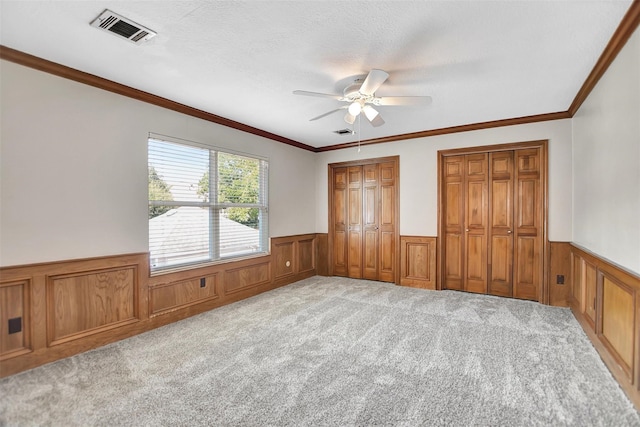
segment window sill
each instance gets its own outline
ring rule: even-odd
[[[242,256],[222,259],[214,261],[210,261],[180,266],[163,268],[155,270],[156,271],[150,269],[150,277],[154,277],[171,274],[179,272],[195,270],[219,265],[226,264],[264,257],[270,256],[271,252],[260,252]]]

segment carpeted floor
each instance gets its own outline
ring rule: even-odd
[[[521,425],[640,426],[640,417],[608,371],[569,310],[523,301],[448,291],[435,292],[399,287],[384,283],[337,278],[315,277],[101,348],[0,380],[0,425],[113,426],[200,425],[217,426],[397,426],[443,425],[516,426]]]

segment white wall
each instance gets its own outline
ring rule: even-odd
[[[315,232],[315,159],[313,153],[77,83],[1,60],[0,106],[1,110],[0,159],[0,266],[12,265],[148,251],[147,164],[147,138],[150,131],[270,158],[270,235],[274,237]]]
[[[318,211],[316,228],[318,232],[328,232],[328,188],[327,165],[330,163],[395,155],[400,155],[400,233],[404,235],[437,236],[437,150],[486,145],[490,145],[548,139],[549,145],[549,239],[553,241],[572,241],[571,226],[571,126],[570,119],[489,129],[373,145],[363,146],[359,154],[356,148],[324,152],[317,155],[316,174],[316,189]]]
[[[270,236],[277,236],[328,231],[327,163],[395,155],[400,155],[400,230],[403,235],[437,236],[437,150],[549,139],[549,238],[553,241],[573,241],[633,271],[640,272],[640,76],[640,34],[636,32],[573,119],[498,128],[366,146],[358,153],[355,148],[315,154],[40,72],[1,60],[0,104],[1,113],[0,156],[0,266],[147,251],[147,205],[146,140],[149,131],[268,157],[271,163],[270,188]]]
[[[636,31],[573,118],[573,207],[574,211],[573,234],[576,243],[620,265],[640,274],[640,29]]]

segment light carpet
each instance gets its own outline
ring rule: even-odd
[[[397,426],[443,425],[514,426],[523,425],[640,426],[640,417],[608,371],[570,311],[531,302],[451,291],[425,291],[376,282],[339,278],[313,277],[107,346],[0,380],[0,422],[5,425],[114,426],[208,425],[213,426]]]

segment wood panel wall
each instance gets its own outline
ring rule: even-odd
[[[434,290],[439,288],[437,281],[437,237],[419,236],[400,236],[400,242],[401,248],[400,285]],[[571,244],[567,242],[550,242],[549,259],[549,269],[548,273],[550,286],[549,305],[556,306],[568,307],[571,288]],[[561,280],[565,283],[557,283]]]
[[[157,327],[315,275],[317,271],[318,245],[316,233],[272,238],[270,255],[150,276],[148,254],[132,254],[3,268],[0,269],[0,378],[144,332]]]
[[[633,273],[576,245],[571,244],[570,251],[572,276],[571,288],[568,292],[570,307],[612,374],[636,406],[640,408],[640,276]]]
[[[571,288],[571,244],[568,242],[550,242],[549,247],[549,261],[547,265],[549,265],[548,275],[549,291],[549,297],[548,301],[549,305],[555,306],[568,307]]]
[[[409,236],[400,236],[401,255],[400,278],[400,285],[419,288],[434,290],[436,289],[436,249],[437,237]]]

